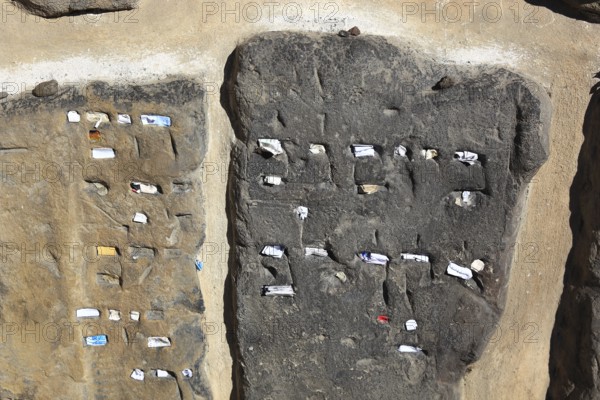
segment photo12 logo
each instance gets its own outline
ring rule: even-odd
[[[202,2],[202,23],[218,21],[222,23],[273,23],[277,21],[283,21],[287,23],[312,22],[316,23],[331,24],[339,22],[337,17],[340,8],[337,2],[317,2],[310,4],[303,4],[296,2],[284,2],[284,3],[268,1],[269,2],[250,2],[246,3],[236,2]]]
[[[98,335],[107,335],[109,343],[117,343],[122,342],[126,344],[134,343],[138,340],[137,335],[139,328],[138,324],[131,322],[97,321],[79,322],[66,321],[56,322],[52,321],[48,322],[35,322],[29,321],[20,323],[12,322],[6,322],[0,323],[0,344],[15,343],[25,344],[40,343],[60,343],[65,344],[83,342],[83,338]],[[127,335],[122,334],[126,331]]]
[[[29,21],[40,23],[55,24],[65,20],[71,23],[82,21],[89,24],[93,24],[102,21],[113,23],[126,23],[130,24],[139,22],[137,16],[139,12],[139,8],[133,8],[129,10],[114,10],[109,13],[77,12],[73,12],[68,17],[62,18],[45,18],[28,11],[27,8],[18,3],[32,3],[27,1],[20,2],[8,0],[2,0],[0,8],[0,12],[2,23],[6,23],[14,21],[25,23]],[[97,1],[80,1],[70,1],[71,6],[81,3],[80,8],[84,10],[90,10],[101,9],[101,4]],[[44,8],[50,10],[54,8],[60,10],[64,8],[65,1],[59,0],[43,0]]]
[[[109,166],[103,164],[91,162],[84,163],[74,162],[65,162],[61,164],[54,162],[39,162],[31,160],[20,162],[12,162],[4,161],[0,162],[0,183],[25,184],[30,184],[42,182],[46,182],[52,184],[68,184],[79,183],[83,181],[91,181],[100,180],[104,177],[116,180],[130,180],[134,178],[139,170],[139,165],[133,162],[121,163],[116,163]],[[13,152],[27,152],[26,148],[15,148]]]
[[[546,8],[515,1],[505,2],[490,1],[486,2],[468,1],[463,2],[452,1],[448,2],[427,3],[423,2],[403,2],[401,8],[402,23],[412,21],[446,23],[472,23],[476,22],[491,23],[499,23],[502,19],[519,24],[537,24],[542,27],[555,20],[553,14]]]

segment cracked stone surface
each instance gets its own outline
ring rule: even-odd
[[[47,18],[53,18],[70,15],[76,15],[84,13],[94,13],[111,12],[125,10],[130,10],[136,7],[138,0],[50,0],[13,0],[19,4],[26,10],[32,14]]]
[[[238,140],[233,156],[231,201],[234,221],[237,334],[244,393],[247,399],[388,398],[456,398],[456,383],[470,363],[478,359],[503,309],[514,243],[525,198],[526,185],[548,156],[549,98],[535,83],[504,69],[442,65],[408,47],[394,47],[378,36],[348,37],[271,33],[255,37],[238,47],[232,62],[229,105]],[[445,273],[449,261],[467,267],[476,259],[485,260],[485,269],[466,282]],[[261,297],[262,285],[294,285],[296,297]],[[269,157],[258,149],[258,138],[280,139],[285,153]],[[385,266],[362,263],[358,256],[361,250],[384,254],[391,259]],[[470,167],[453,159],[455,150],[479,153],[479,161]],[[260,255],[264,245],[285,245],[285,253],[281,260]],[[352,144],[374,145],[375,157],[354,158]],[[473,207],[458,207],[456,197],[469,190],[476,200]],[[402,261],[401,252],[429,255],[430,263]],[[329,257],[304,256],[304,247],[326,248]],[[379,185],[378,193],[359,195],[358,185]],[[422,353],[398,353],[399,344],[422,347]],[[264,176],[281,176],[281,186],[264,185]],[[299,206],[309,207],[308,219],[300,221],[294,210]],[[309,144],[323,144],[326,154],[310,154]],[[403,324],[413,318],[419,325],[417,331],[407,332]],[[437,149],[438,157],[429,160],[420,155],[425,149]],[[398,144],[407,147],[407,158],[393,154]],[[389,323],[377,323],[379,315],[389,316]],[[452,85],[435,85],[446,76]]]
[[[3,300],[0,311],[0,320],[6,333],[1,343],[11,350],[0,354],[4,368],[0,380],[1,398],[53,398],[59,392],[62,398],[111,399],[157,398],[208,398],[200,367],[205,349],[200,323],[204,307],[193,260],[204,238],[204,221],[200,167],[206,151],[204,93],[200,85],[189,80],[173,80],[162,83],[137,86],[112,86],[98,81],[83,88],[61,87],[56,95],[38,99],[29,94],[0,103],[1,142],[3,202],[0,239],[2,243],[1,286]],[[89,134],[96,124],[87,120],[87,111],[107,113],[111,120],[98,126],[100,141],[91,141]],[[141,114],[167,115],[172,118],[172,127],[142,126]],[[132,193],[131,180],[159,185],[162,194],[153,195]],[[104,347],[83,347],[84,336],[107,334],[109,343]],[[147,339],[152,336],[170,337],[172,347],[159,349],[147,348]],[[115,149],[116,159],[91,159],[91,148],[105,147]],[[100,319],[84,320],[76,319],[76,309],[95,308],[101,312]],[[116,247],[117,255],[101,257],[97,255],[96,246]],[[146,372],[146,382],[135,381],[129,376],[135,367]],[[173,378],[152,378],[151,369],[163,369],[173,373]],[[131,221],[136,211],[148,215],[148,223],[144,225]],[[80,123],[67,123],[67,111],[78,111]],[[118,124],[118,113],[130,114],[132,125]],[[121,321],[110,321],[108,317],[110,309],[121,311]],[[187,367],[194,370],[193,378],[185,380],[180,372]],[[130,319],[130,311],[140,312],[139,322]]]

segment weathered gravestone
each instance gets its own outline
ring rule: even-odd
[[[479,358],[503,310],[515,239],[529,181],[548,156],[549,100],[542,88],[506,69],[444,65],[407,46],[395,47],[379,36],[347,37],[268,32],[237,47],[231,66],[229,105],[238,140],[233,159],[231,199],[234,219],[237,338],[243,370],[243,389],[247,399],[396,398],[455,398],[457,382],[468,365]],[[476,260],[485,261],[485,268],[468,281],[446,274],[449,261],[467,268]],[[296,297],[260,296],[263,285],[293,285]],[[358,255],[363,251],[383,254],[391,260],[384,265],[365,264]],[[279,139],[283,153],[274,155],[259,148],[258,139]],[[286,248],[281,259],[262,255],[263,247],[272,245]],[[373,145],[373,156],[355,157],[353,144]],[[456,151],[470,151],[479,156],[472,165],[455,159]],[[427,255],[430,262],[403,261],[401,253]],[[325,249],[327,257],[304,255],[307,247]],[[399,353],[400,344],[421,348],[417,353]],[[300,205],[309,208],[308,218],[301,220],[295,211]],[[419,328],[408,332],[404,323],[413,318]],[[268,185],[268,177],[282,178],[280,185]],[[326,153],[310,151],[312,145],[322,145]]]
[[[96,13],[111,12],[125,10],[131,10],[136,7],[138,0],[50,0],[13,0],[30,13],[39,16],[47,18],[55,18],[70,15],[76,15],[88,13]]]
[[[197,279],[194,258],[204,239],[203,191],[200,170],[206,150],[204,92],[200,84],[184,79],[175,79],[156,84],[142,85],[114,85],[97,82],[81,88],[61,87],[53,97],[36,98],[30,94],[15,95],[0,104],[2,176],[3,204],[1,241],[4,249],[0,270],[3,302],[0,306],[0,323],[15,326],[15,333],[2,343],[8,350],[0,356],[4,371],[0,383],[3,398],[53,398],[58,392],[62,398],[111,399],[142,398],[177,398],[208,397],[200,366],[205,350],[201,324],[204,305]],[[133,180],[158,185],[160,192],[154,195],[133,193],[131,186]],[[172,126],[155,126],[142,123],[142,114],[170,116]],[[102,347],[84,347],[84,337],[107,334],[108,344]],[[166,348],[148,348],[148,337],[167,336],[172,344]],[[95,308],[101,312],[98,319],[76,319],[76,309]],[[92,149],[112,149],[113,159],[94,159]],[[145,371],[147,380],[139,382],[129,376],[136,367]],[[171,377],[157,378],[152,376],[152,369],[168,370]],[[147,216],[146,224],[133,221],[136,212]],[[194,376],[187,380],[181,373],[186,368],[192,369]],[[110,310],[119,311],[120,320],[109,320]],[[116,250],[99,256],[98,246]],[[20,328],[30,331],[22,341]],[[131,317],[131,312],[138,312],[138,320]]]

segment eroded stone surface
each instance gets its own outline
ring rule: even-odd
[[[208,398],[200,367],[205,348],[200,323],[204,306],[195,271],[194,258],[203,240],[204,228],[200,166],[206,150],[205,135],[204,93],[200,85],[186,80],[175,80],[164,83],[140,86],[113,86],[103,83],[91,84],[81,91],[63,86],[55,97],[38,98],[28,95],[0,103],[1,142],[3,205],[0,217],[3,227],[0,237],[4,251],[0,266],[2,295],[1,324],[14,326],[15,333],[3,341],[2,363],[4,367],[0,383],[3,398],[67,398],[104,399],[159,398]],[[139,118],[142,114],[166,115],[172,118],[172,127],[143,126]],[[132,180],[160,185],[162,195],[134,194],[129,185]],[[109,344],[104,347],[83,347],[83,336],[107,334]],[[149,349],[146,340],[152,336],[168,336],[173,344],[169,348]],[[76,309],[89,307],[100,309],[101,317],[95,320],[77,320]],[[110,147],[116,151],[116,159],[91,159],[91,148]],[[97,126],[87,119],[87,112],[105,112],[111,121]],[[117,248],[117,256],[98,257],[97,245]],[[129,378],[134,367],[146,371],[146,381],[142,383]],[[174,378],[151,378],[151,369],[164,369],[173,373]],[[149,216],[146,225],[131,221],[137,211]],[[117,123],[119,113],[130,114],[132,125]],[[78,123],[68,123],[68,111],[76,111],[82,120]],[[121,321],[112,321],[108,318],[110,309],[120,311]],[[194,370],[193,378],[185,381],[180,371],[186,368]],[[140,313],[139,323],[129,317],[131,310]],[[101,133],[93,136],[95,141],[90,140],[89,132],[95,128]],[[188,190],[184,192],[173,189],[183,184]]]
[[[504,69],[460,68],[439,64],[407,47],[397,48],[376,37],[350,38],[271,33],[253,39],[237,48],[232,105],[239,142],[234,157],[232,200],[235,206],[236,283],[238,334],[246,398],[455,398],[455,383],[463,374],[466,366],[479,357],[502,310],[525,185],[548,156],[547,137],[550,110],[547,97],[536,85]],[[486,268],[467,283],[444,274],[449,261],[468,267],[475,258],[485,260]],[[260,297],[262,285],[295,285],[296,298]],[[285,154],[268,157],[256,149],[258,138],[281,139]],[[365,264],[357,257],[360,250],[386,254],[391,260],[387,266]],[[470,167],[453,159],[455,151],[478,152],[481,161]],[[259,255],[263,245],[284,245],[287,251],[281,260]],[[354,158],[351,144],[374,144],[375,158]],[[475,196],[475,207],[456,206],[456,192],[471,191]],[[402,252],[428,255],[432,264],[401,261]],[[328,258],[305,257],[304,247],[325,247]],[[419,346],[425,353],[401,354],[396,350],[401,344]],[[359,195],[359,184],[380,185],[378,193]],[[455,85],[436,91],[431,89],[445,76],[451,76]],[[281,186],[263,185],[264,176],[282,176]],[[301,221],[294,211],[297,206],[309,207],[308,219]],[[327,154],[310,154],[309,144],[324,144]],[[404,323],[413,317],[419,324],[417,331],[407,333]],[[438,158],[426,160],[421,154],[425,149],[437,149]],[[408,157],[393,155],[398,144],[408,148]],[[377,323],[379,314],[391,318],[388,324]]]
[[[130,10],[136,7],[138,0],[54,0],[50,1],[46,0],[13,0],[32,14],[48,18],[54,18],[69,15],[73,15],[85,13],[96,13],[126,10]]]

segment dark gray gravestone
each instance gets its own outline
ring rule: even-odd
[[[455,383],[481,354],[503,308],[514,243],[527,183],[548,157],[549,98],[537,85],[504,69],[442,65],[406,46],[396,47],[377,36],[344,37],[271,32],[243,43],[234,54],[229,102],[238,140],[233,156],[232,201],[235,211],[235,264],[237,335],[243,369],[243,389],[247,399],[396,398],[455,398]],[[468,268],[475,259],[486,261],[485,269],[468,282],[445,274],[449,261]],[[262,285],[294,285],[295,298],[261,296]],[[284,153],[273,157],[260,151],[256,140],[264,138],[280,139]],[[386,266],[363,263],[357,254],[363,250],[387,255],[391,261]],[[285,255],[280,260],[259,254],[265,245],[285,245]],[[469,166],[454,159],[455,150],[478,153],[479,161]],[[374,157],[355,158],[352,144],[374,145]],[[429,255],[430,264],[401,260],[401,252]],[[329,257],[305,256],[304,247],[326,248]],[[378,193],[359,194],[361,184],[379,185]],[[281,176],[281,186],[264,185],[264,176]],[[419,346],[421,353],[399,353],[399,345]],[[309,207],[308,219],[300,220],[294,210],[299,206]],[[471,206],[458,205],[463,191],[471,191]],[[404,323],[411,318],[418,322],[417,331],[407,332]],[[311,154],[310,144],[323,144],[326,154]],[[426,160],[421,150],[437,149],[438,157]],[[407,148],[407,158],[394,153],[400,144]],[[389,317],[389,323],[378,323],[379,315]]]

